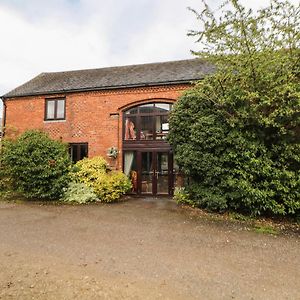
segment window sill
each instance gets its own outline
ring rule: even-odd
[[[44,120],[44,123],[53,123],[66,122],[66,119],[61,119],[63,120]]]

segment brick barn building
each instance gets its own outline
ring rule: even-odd
[[[70,154],[74,162],[85,157],[91,157],[99,155],[106,157],[112,167],[123,170],[132,180],[135,192],[139,194],[150,194],[155,195],[172,194],[174,183],[180,179],[177,173],[177,167],[173,160],[172,149],[165,139],[169,129],[168,116],[173,104],[184,91],[191,87],[193,82],[212,72],[211,66],[207,63],[197,59],[105,68],[62,72],[43,73],[1,97],[4,104],[3,123],[5,130],[5,136],[18,135],[29,129],[38,129],[48,132],[51,137],[69,144]]]

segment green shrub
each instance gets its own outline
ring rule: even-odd
[[[264,213],[281,214],[298,214],[300,209],[300,148],[297,136],[281,134],[280,129],[252,125],[231,127],[226,120],[226,113],[216,106],[208,99],[202,97],[203,90],[194,90],[183,96],[175,106],[170,119],[170,139],[175,151],[175,157],[178,164],[190,178],[190,185],[186,189],[194,205],[211,210],[223,211],[227,209],[241,211],[255,215]]]
[[[108,172],[110,173],[100,175],[91,185],[93,187],[94,191],[101,202],[107,202],[107,203],[116,201],[123,195],[131,189],[132,185],[128,177],[124,173],[115,171]]]
[[[189,195],[184,187],[175,187],[173,199],[179,204],[192,204],[191,200]]]
[[[300,86],[299,57],[300,25],[297,7],[287,1],[272,0],[269,6],[257,12],[249,11],[241,5],[240,1],[230,0],[223,3],[217,17],[204,0],[205,8],[196,18],[202,22],[201,31],[192,31],[191,35],[196,36],[201,44],[202,51],[195,53],[199,58],[211,64],[214,73],[199,81],[192,90],[184,94],[175,105],[170,117],[170,127],[169,140],[173,147],[177,164],[190,177],[190,185],[186,187],[189,194],[195,205],[209,209],[222,211],[226,209],[245,212],[255,215],[262,214],[284,215],[289,214],[300,215]],[[286,23],[287,18],[292,22]]]
[[[198,182],[194,182],[192,181],[187,189],[189,193],[190,197],[190,203],[192,203],[194,207],[195,206],[204,208],[210,211],[217,211],[221,212],[225,211],[228,207],[227,199],[222,195],[222,191],[217,187],[209,187],[200,185]]]
[[[12,190],[12,188],[13,182],[11,178],[7,173],[8,173],[6,169],[2,164],[0,167],[0,192],[7,192]]]
[[[64,197],[61,199],[65,202],[83,204],[90,202],[93,202],[98,200],[97,196],[96,195],[91,188],[82,183],[70,182],[68,186],[65,190]]]
[[[103,174],[106,174],[109,169],[108,165],[106,161],[103,157],[99,156],[95,156],[97,157],[89,158],[85,158],[79,161],[73,166],[74,172],[72,173],[73,175],[73,179],[76,180],[79,178],[80,182],[87,183],[95,180],[100,176]]]
[[[98,198],[100,202],[107,202],[107,203],[116,201],[124,194],[131,189],[131,183],[129,179],[126,175],[121,172],[115,171],[109,171],[108,166],[104,158],[100,157],[96,157],[89,159],[84,159],[76,163],[73,171],[72,178],[77,182],[83,183],[92,188]]]
[[[61,197],[63,193],[63,188],[67,186],[69,179],[68,172],[69,174],[70,161],[66,145],[58,141],[51,140],[47,134],[39,131],[32,130],[24,133],[14,141],[5,140],[2,148],[1,167],[4,172],[5,177],[9,179],[14,189],[19,192],[27,198],[50,199],[57,199]]]

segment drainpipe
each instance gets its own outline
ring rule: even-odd
[[[2,138],[3,138],[5,134],[6,118],[6,111],[7,107],[5,101],[6,99],[3,97],[1,97],[1,99],[3,103],[3,114],[2,125],[1,123],[2,127]]]

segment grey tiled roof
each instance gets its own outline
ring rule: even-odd
[[[184,83],[200,79],[214,71],[213,66],[206,62],[198,59],[185,60],[155,63],[104,68],[61,72],[42,73],[36,77],[22,85],[9,92],[3,96],[4,98],[13,97],[57,93],[61,92],[84,91],[90,90],[113,89],[127,87],[148,86],[168,84]]]

